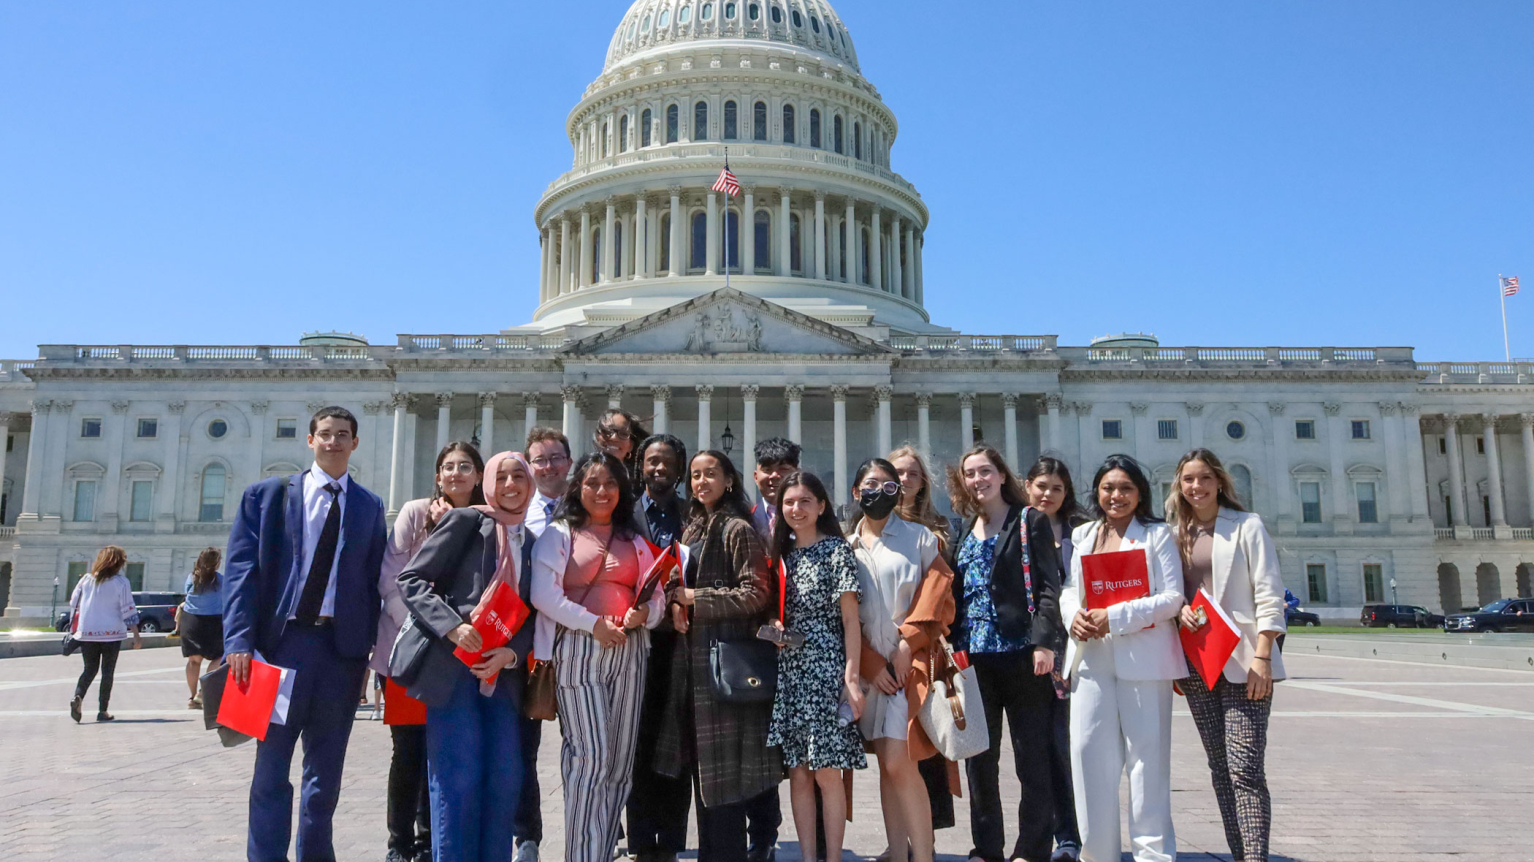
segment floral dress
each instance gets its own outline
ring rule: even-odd
[[[850,546],[840,538],[828,537],[807,548],[793,550],[786,556],[787,582],[784,626],[806,635],[804,646],[783,648],[779,653],[779,677],[767,744],[780,749],[785,767],[804,766],[810,769],[864,769],[867,765],[861,736],[855,723],[842,726],[838,717],[846,665],[844,632],[839,597],[848,591],[860,596],[857,560]]]
[[[964,538],[956,559],[957,576],[961,579],[963,600],[958,605],[952,643],[955,649],[973,654],[1000,654],[1027,650],[1030,645],[1028,637],[1009,638],[1003,635],[998,628],[996,611],[990,590],[999,535],[982,541],[971,534]]]

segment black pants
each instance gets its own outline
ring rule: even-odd
[[[749,845],[752,849],[769,848],[776,845],[783,818],[778,788],[773,789],[747,801],[742,803],[748,822],[748,833]],[[701,859],[710,857],[699,856]]]
[[[1051,774],[1054,693],[1051,677],[1033,674],[1031,651],[993,655],[972,654],[990,736],[990,749],[966,762],[971,800],[971,823],[974,846],[968,855],[995,862],[1018,857],[1031,862],[1048,862],[1051,854],[1055,811]],[[1009,855],[1004,852],[1005,830],[999,787],[999,765],[1003,716],[1009,728],[1020,791],[1018,839]]]
[[[691,777],[673,778],[659,774],[649,768],[636,766],[632,791],[626,807],[630,855],[637,857],[654,853],[679,854],[686,850],[689,813],[693,799],[693,781]]]
[[[953,799],[949,783],[947,764],[939,755],[919,762],[919,770],[927,790],[935,830],[953,827],[956,823]]]
[[[1053,701],[1053,720],[1052,783],[1055,807],[1054,839],[1057,847],[1081,848],[1081,839],[1074,805],[1073,784],[1071,770],[1069,730],[1070,699],[1055,697]]]
[[[543,823],[541,813],[541,793],[537,772],[538,753],[544,722],[521,716],[520,721],[523,783],[513,824],[513,837],[516,842],[529,841],[540,844],[543,840]]]
[[[708,807],[703,804],[703,797],[695,762],[691,776],[696,802],[696,813],[699,837],[698,859],[710,862],[744,862],[747,856],[747,825],[748,809],[759,804],[765,795],[737,803]],[[771,796],[776,799],[777,793],[773,792]]]
[[[388,847],[408,858],[414,856],[417,850],[431,847],[431,821],[428,783],[425,727],[421,725],[391,725],[392,751],[387,789],[386,816],[389,835]]]
[[[82,700],[100,669],[101,681],[99,691],[99,712],[107,712],[113,685],[116,666],[122,644],[121,640],[111,642],[81,642],[81,653],[84,665],[75,690],[75,700]]]

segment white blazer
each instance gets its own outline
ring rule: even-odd
[[[1253,660],[1258,633],[1268,631],[1286,633],[1284,589],[1276,547],[1259,516],[1221,507],[1216,520],[1212,548],[1213,598],[1233,619],[1242,638],[1223,672],[1229,682],[1244,685]],[[1281,653],[1274,649],[1271,660],[1273,679],[1285,679]]]
[[[557,521],[549,524],[534,546],[533,555],[531,593],[532,603],[538,612],[534,643],[533,657],[538,660],[553,659],[553,644],[558,624],[569,629],[590,632],[594,629],[598,616],[567,597],[563,582],[572,547],[572,534],[567,522]],[[637,534],[632,540],[637,555],[641,580],[655,563],[656,557],[649,542]],[[650,614],[645,627],[652,630],[659,625],[666,607],[665,590],[657,588],[648,605]]]
[[[1151,595],[1108,608],[1109,635],[1100,641],[1080,642],[1073,637],[1068,640],[1064,676],[1074,674],[1085,654],[1111,648],[1117,677],[1128,680],[1174,680],[1188,677],[1188,666],[1173,622],[1184,604],[1182,566],[1172,530],[1164,523],[1145,523],[1137,518],[1128,526],[1120,551],[1141,550],[1146,554]],[[1096,521],[1077,527],[1071,535],[1075,551],[1068,578],[1060,593],[1060,610],[1067,630],[1084,603],[1082,588],[1083,558],[1091,554],[1102,522]]]

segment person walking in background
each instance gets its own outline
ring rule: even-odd
[[[1058,603],[1062,573],[1048,516],[1028,506],[1021,484],[996,449],[982,444],[965,453],[949,476],[949,496],[965,523],[948,551],[950,568],[955,572],[954,595],[957,608],[953,641],[954,649],[967,652],[976,677],[990,735],[990,748],[966,763],[971,793],[972,860],[1049,862],[1054,821],[1050,760],[1055,654],[1064,639]],[[1004,855],[1005,831],[999,785],[1002,719],[1006,717],[1020,792],[1018,838],[1009,855]]]
[[[1212,687],[1189,661],[1187,678],[1180,681],[1205,749],[1231,857],[1251,862],[1267,862],[1271,824],[1271,801],[1265,774],[1265,753],[1274,682],[1285,678],[1281,653],[1275,649],[1277,638],[1285,632],[1285,595],[1276,548],[1259,516],[1244,511],[1228,472],[1213,452],[1196,448],[1180,460],[1165,511],[1174,529],[1182,565],[1184,593],[1189,602],[1202,590],[1234,621],[1241,640]],[[1179,625],[1194,631],[1210,624],[1185,604],[1179,616]]]
[[[1077,528],[1072,537],[1075,548],[1069,579],[1060,599],[1062,612],[1071,623],[1065,670],[1072,687],[1071,727],[1072,771],[1084,862],[1116,862],[1120,857],[1120,785],[1127,768],[1129,776],[1129,823],[1131,850],[1135,862],[1173,862],[1177,854],[1171,811],[1170,762],[1172,681],[1187,676],[1187,666],[1172,623],[1183,605],[1183,571],[1172,530],[1152,512],[1150,484],[1139,464],[1127,455],[1113,455],[1096,471],[1089,500],[1092,521]],[[1133,550],[1145,554],[1149,594],[1105,608],[1088,608],[1083,576],[1085,556]]]
[[[389,538],[379,578],[379,590],[383,605],[371,665],[375,673],[386,677],[393,646],[410,613],[401,594],[399,576],[425,543],[428,536],[453,509],[487,504],[483,491],[484,463],[478,450],[470,443],[455,440],[442,449],[435,460],[433,496],[407,502],[399,512]],[[427,734],[425,725],[391,724],[390,729],[392,749],[387,790],[386,821],[389,835],[386,862],[407,862],[419,858],[429,858],[432,844],[430,795],[427,768]]]
[[[243,494],[231,530],[226,564],[224,622],[226,655],[236,683],[249,681],[252,656],[258,650],[266,661],[295,672],[287,723],[272,726],[257,748],[251,789],[247,854],[250,862],[282,862],[287,859],[293,819],[290,769],[294,746],[303,738],[304,772],[296,855],[299,860],[333,860],[332,818],[339,798],[345,754],[380,615],[378,579],[387,542],[384,503],[348,475],[349,459],[359,445],[356,418],[347,410],[335,406],[323,408],[311,417],[307,442],[315,458],[309,470],[290,477],[272,477],[249,487]]]
[[[564,739],[561,761],[565,798],[566,861],[571,862],[609,862],[617,843],[621,813],[629,797],[649,649],[649,629],[659,624],[665,605],[665,593],[657,588],[644,604],[637,601],[642,578],[653,566],[657,557],[634,523],[635,498],[623,463],[611,454],[600,452],[586,456],[576,465],[571,488],[554,521],[535,545],[532,599],[540,613],[535,650],[537,660],[554,660],[559,714]]]
[[[108,709],[115,673],[115,669],[122,643],[132,633],[134,650],[142,647],[138,626],[139,616],[132,597],[132,588],[122,571],[126,563],[126,552],[120,546],[108,545],[99,552],[88,574],[77,582],[70,598],[74,639],[80,642],[83,666],[70,706],[70,716],[78,725],[82,718],[82,703],[90,685],[100,670],[97,721],[106,722],[114,720]]]
[[[1053,862],[1075,862],[1080,853],[1081,839],[1076,816],[1070,769],[1069,690],[1063,679],[1064,649],[1056,652],[1054,678],[1052,771],[1055,811]],[[1068,571],[1074,554],[1070,533],[1083,521],[1069,470],[1063,462],[1050,456],[1041,456],[1025,475],[1024,488],[1030,505],[1048,516],[1063,571]]]
[[[933,652],[954,621],[953,576],[941,553],[942,545],[930,528],[904,520],[896,514],[905,500],[905,483],[897,481],[898,467],[883,459],[869,459],[855,473],[853,493],[858,512],[849,529],[849,539],[857,559],[862,590],[860,675],[871,685],[860,728],[879,760],[881,804],[890,857],[930,862],[934,856],[933,793],[917,764],[933,763],[942,781],[938,788],[951,818],[953,793],[959,792],[957,767],[942,759],[915,717],[925,695],[927,670],[933,666]]]
[[[190,693],[188,708],[201,710],[203,705],[198,689],[203,660],[217,663],[224,654],[222,577],[218,569],[222,561],[222,551],[210,547],[200,553],[184,585],[184,598],[176,618],[177,629],[180,635],[182,656],[187,659],[186,678]]]
[[[432,862],[506,862],[513,854],[512,816],[522,789],[519,716],[525,682],[516,670],[523,665],[529,640],[527,620],[506,645],[486,650],[481,633],[471,625],[473,612],[490,591],[502,584],[519,591],[527,567],[527,539],[523,524],[532,493],[531,471],[520,453],[504,452],[493,457],[484,470],[485,505],[450,509],[398,576],[400,594],[413,619],[412,624],[429,637],[429,648],[408,693],[427,705],[426,731],[433,821]],[[471,667],[455,656],[455,648],[482,655]]]

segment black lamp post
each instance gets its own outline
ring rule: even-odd
[[[735,436],[730,428],[728,415],[729,413],[729,396],[726,392],[726,425],[720,439],[722,450],[727,456],[732,453],[735,442]]]

